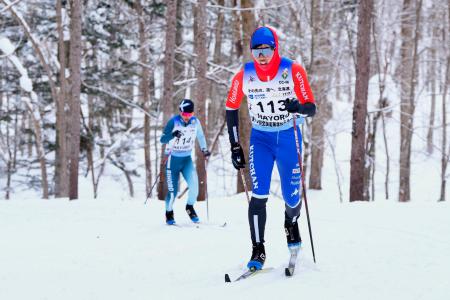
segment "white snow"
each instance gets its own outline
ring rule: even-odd
[[[20,80],[20,85],[22,89],[31,94],[33,90],[32,86],[32,82],[29,77],[28,74],[27,70],[25,69],[20,61],[16,55],[13,55],[15,48],[12,44],[8,38],[2,37],[0,35],[0,49],[7,57],[13,64],[21,75]]]
[[[211,222],[197,228],[192,225],[184,211],[185,199],[177,200],[175,207],[175,217],[182,228],[165,226],[164,221],[164,202],[152,199],[145,206],[141,200],[119,200],[111,186],[109,197],[95,200],[86,198],[77,201],[28,199],[24,200],[0,201],[0,299],[16,300],[23,299],[291,299],[425,299],[442,300],[449,299],[450,291],[448,280],[450,273],[450,223],[448,203],[410,203],[404,204],[388,201],[366,203],[338,204],[336,196],[322,192],[309,192],[309,203],[317,262],[313,264],[304,210],[302,211],[301,230],[304,242],[298,268],[293,278],[285,278],[284,271],[288,257],[283,228],[283,202],[277,199],[269,199],[266,234],[267,266],[276,267],[271,273],[257,275],[244,281],[230,284],[224,284],[224,274],[228,273],[235,279],[244,269],[251,252],[247,220],[247,205],[244,194],[231,197],[209,199]],[[200,217],[206,222],[206,204],[202,202],[196,205]],[[226,221],[226,227],[219,226]]]
[[[13,45],[10,41],[10,40],[4,37],[0,36],[0,50],[3,52],[5,56],[11,55],[15,51],[15,47]]]

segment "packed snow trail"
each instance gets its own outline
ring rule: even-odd
[[[0,201],[0,299],[16,300],[29,299],[71,300],[90,299],[339,299],[419,299],[448,300],[450,293],[448,282],[450,272],[450,232],[449,203],[406,203],[382,202],[341,204],[320,192],[309,192],[310,208],[314,229],[317,264],[313,263],[303,211],[300,223],[303,242],[294,276],[286,277],[284,273],[289,257],[283,229],[284,209],[282,201],[275,198],[269,199],[266,239],[267,267],[274,267],[272,271],[230,284],[224,283],[224,274],[229,273],[232,279],[242,274],[251,253],[251,248],[247,218],[247,202],[244,194],[226,198],[210,198],[211,224],[228,224],[224,227],[206,224],[192,227],[181,200],[175,203],[175,218],[182,229],[165,225],[164,202],[152,199],[144,206],[142,199],[120,200],[111,197],[107,200],[82,199],[77,201],[36,199]],[[206,222],[206,203],[197,203],[196,208],[202,222]]]

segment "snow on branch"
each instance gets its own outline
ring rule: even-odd
[[[98,91],[107,95],[111,97],[120,101],[126,105],[130,106],[137,109],[149,117],[154,118],[156,118],[157,117],[151,114],[141,107],[140,106],[129,101],[110,91],[108,91],[102,88],[89,85],[82,81],[82,85],[88,88],[93,90]]]
[[[142,126],[140,125],[136,125],[132,127],[131,127],[125,132],[115,141],[113,143],[106,151],[104,156],[95,166],[95,168],[97,168],[105,163],[106,160],[110,155],[121,143],[126,138],[134,131],[142,128]]]
[[[215,63],[210,60],[208,60],[207,63],[209,65],[217,69],[215,71],[219,70],[224,71],[232,75],[236,73],[238,71],[239,65],[237,66],[228,67],[221,65],[219,65]],[[183,49],[178,47],[175,51],[177,53],[179,53],[191,58],[195,58],[198,56],[197,55],[190,52],[186,51]]]
[[[21,25],[24,29],[25,33],[30,40],[35,50],[44,69],[47,74],[51,91],[52,97],[56,102],[57,97],[57,93],[56,86],[53,80],[53,75],[50,67],[43,54],[42,49],[43,49],[38,38],[33,35],[30,28],[25,20],[22,16],[21,13],[16,10],[13,5],[16,3],[10,3],[9,0],[0,0],[0,1],[6,5],[5,9],[10,10],[13,15]]]
[[[19,82],[22,89],[30,94],[30,98],[26,97],[22,97],[27,106],[32,117],[35,123],[39,123],[41,118],[40,117],[38,106],[38,98],[36,94],[33,90],[32,82],[28,75],[28,71],[24,67],[16,55],[13,54],[15,49],[13,45],[8,38],[0,36],[0,51],[6,54],[8,59],[15,67],[21,76],[20,77]],[[41,143],[38,147],[41,147],[40,152],[43,156],[44,150]],[[38,135],[38,132],[35,133]]]
[[[16,1],[6,5],[7,6],[3,8],[0,12],[1,13],[3,13],[9,9],[13,6],[17,4],[17,3],[21,1],[22,0],[16,0]]]
[[[257,11],[264,10],[277,9],[286,6],[290,5],[290,2],[285,3],[271,6],[261,7],[239,8],[241,7],[228,7],[219,5],[215,5],[207,4],[206,6],[207,8],[224,10],[233,11]],[[197,4],[197,1],[192,0],[188,1],[193,4]]]

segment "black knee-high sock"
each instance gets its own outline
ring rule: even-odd
[[[301,238],[298,225],[298,218],[300,214],[301,205],[300,204],[294,208],[292,208],[286,205],[284,226],[285,228],[287,241],[288,245],[290,244],[297,243],[301,243]]]
[[[267,198],[260,199],[258,198],[252,197],[249,206],[248,215],[250,227],[252,241],[253,245],[260,243],[264,243],[264,235],[266,219],[266,208]]]

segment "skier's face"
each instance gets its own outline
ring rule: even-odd
[[[195,113],[191,113],[181,112],[180,114],[182,118],[184,121],[185,122],[187,123],[194,114]]]
[[[274,49],[272,49],[269,45],[263,44],[264,45],[260,45],[254,49],[252,49],[252,54],[254,58],[260,65],[264,65],[268,64],[271,60],[274,54]]]

